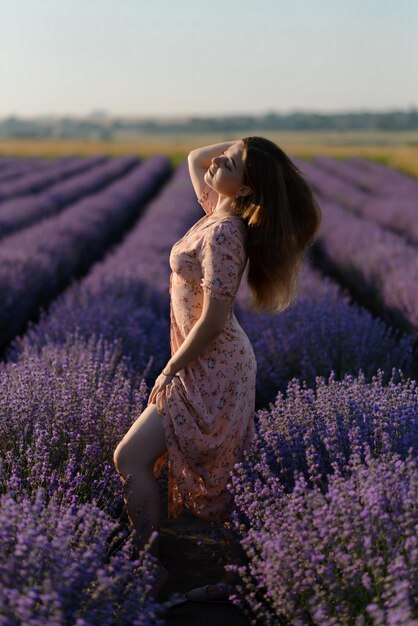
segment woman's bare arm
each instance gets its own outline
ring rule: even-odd
[[[225,301],[213,298],[209,298],[218,312],[219,311],[217,315],[213,314],[210,319],[202,318],[196,322],[180,347],[170,359],[164,369],[165,373],[174,374],[184,368],[206,350],[206,349],[219,334],[222,330],[221,323],[224,323],[228,312],[231,306],[230,302]],[[218,324],[213,323],[213,319],[218,319]]]
[[[239,140],[231,140],[233,141],[222,142],[195,149],[190,152],[188,156],[188,164],[191,181],[198,199],[200,197],[204,187],[204,177],[205,173],[210,166],[212,158],[219,155]]]

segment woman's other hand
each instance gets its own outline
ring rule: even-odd
[[[150,394],[149,398],[148,403],[153,403],[157,392],[163,389],[173,380],[173,376],[160,373],[155,382]]]

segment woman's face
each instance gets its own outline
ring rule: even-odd
[[[242,186],[243,176],[243,164],[242,160],[244,145],[242,141],[237,141],[221,154],[213,158],[211,164],[204,177],[205,182],[212,188],[220,194],[234,197]]]

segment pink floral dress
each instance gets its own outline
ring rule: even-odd
[[[257,365],[254,351],[248,338],[235,317],[232,300],[226,323],[223,329],[206,350],[179,372],[165,388],[157,392],[155,400],[165,431],[167,450],[154,464],[154,477],[158,477],[168,459],[168,517],[179,517],[184,505],[197,516],[208,521],[226,520],[233,507],[233,498],[226,488],[232,468],[250,446],[254,432],[255,385]],[[170,342],[172,356],[177,351],[200,316],[203,308],[203,289],[208,290],[212,296],[224,300],[235,297],[247,262],[245,222],[239,216],[215,217],[211,216],[219,195],[206,184],[199,200],[206,213],[172,248],[170,256]]]

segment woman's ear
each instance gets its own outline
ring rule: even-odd
[[[241,196],[245,196],[249,195],[254,191],[248,186],[242,186],[239,190],[237,194],[237,195]]]

